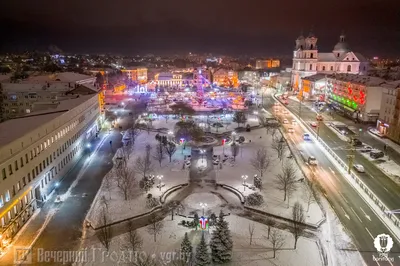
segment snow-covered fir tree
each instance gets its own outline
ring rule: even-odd
[[[232,253],[233,243],[231,233],[228,226],[228,222],[224,218],[223,212],[221,210],[214,230],[211,239],[210,244],[212,261],[216,263],[225,263],[231,261],[232,257]]]
[[[192,257],[193,248],[189,239],[188,236],[187,231],[184,236],[184,238],[181,244],[181,253],[183,258],[185,262],[190,262]]]
[[[144,190],[147,193],[153,187],[155,182],[154,177],[153,175],[149,175],[151,176],[146,176],[141,179],[139,183],[140,188]]]
[[[207,246],[204,235],[204,232],[202,232],[202,235],[201,240],[199,244],[196,249],[195,262],[195,266],[207,266],[211,265],[211,260],[209,255]]]

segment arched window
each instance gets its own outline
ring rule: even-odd
[[[324,65],[323,67],[322,65],[322,71],[325,71],[326,70]]]
[[[351,72],[351,65],[348,65],[347,68],[347,72]]]
[[[311,44],[310,49],[311,49],[315,48],[313,46],[313,44]]]
[[[310,53],[310,58],[313,58],[313,53]]]

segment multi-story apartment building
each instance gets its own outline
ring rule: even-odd
[[[265,59],[263,60],[256,60],[256,69],[262,69],[275,68],[279,68],[280,66],[280,60],[276,59]]]
[[[332,107],[350,117],[362,122],[376,122],[379,116],[381,108],[382,90],[382,85],[386,83],[384,80],[379,78],[353,74],[338,74],[334,75],[326,75],[326,101],[331,104]]]
[[[302,35],[297,38],[295,48],[293,52],[293,61],[291,83],[293,90],[300,91],[302,83],[301,79],[308,76],[314,75],[318,73],[327,74],[339,73],[356,74],[366,74],[368,70],[368,62],[366,58],[359,53],[352,51],[347,43],[344,34],[341,35],[338,43],[333,48],[332,52],[323,53],[318,50],[317,42],[318,40],[316,36],[311,32],[306,38]]]
[[[400,81],[396,81],[392,82],[388,82],[382,85],[382,90],[381,111],[379,117],[377,121],[377,130],[383,135],[389,138],[398,143],[400,143],[400,98],[399,94],[400,86]]]
[[[0,234],[5,243],[13,238],[18,231],[55,188],[57,184],[82,156],[91,138],[95,136],[99,129],[99,118],[100,110],[97,94],[91,94],[60,102],[58,107],[50,111],[37,112],[25,117],[11,119],[0,124]]]

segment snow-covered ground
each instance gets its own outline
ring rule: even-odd
[[[286,231],[278,230],[284,238],[285,242],[281,250],[277,251],[277,255],[274,260],[270,242],[267,238],[267,226],[258,222],[254,222],[232,214],[225,217],[232,234],[233,246],[233,254],[232,261],[226,265],[272,266],[279,265],[286,266],[301,265],[318,266],[323,265],[319,250],[315,240],[301,237],[298,242],[296,251],[293,249],[294,241],[292,234]],[[185,233],[187,232],[195,252],[196,247],[200,241],[202,231],[188,228],[177,224],[184,219],[176,215],[172,222],[170,215],[163,220],[164,225],[161,234],[157,235],[157,239],[155,243],[153,235],[149,234],[147,228],[141,228],[136,230],[143,240],[143,244],[141,249],[138,253],[134,253],[131,257],[132,262],[140,261],[146,254],[151,256],[162,265],[166,265],[171,261],[173,257],[178,258],[180,255],[180,246]],[[97,243],[86,247],[89,251],[86,265],[116,265],[118,261],[127,263],[129,261],[129,247],[127,239],[128,234],[124,234],[113,238],[109,251],[105,250],[100,243]],[[250,225],[254,225],[254,232],[252,245],[249,244],[250,238],[248,229]],[[209,232],[205,231],[206,241],[209,242],[213,227],[211,227]]]
[[[361,153],[364,157],[371,161],[382,171],[388,176],[395,182],[399,184],[400,184],[400,167],[397,163],[392,160],[390,160],[388,156],[384,156],[383,158],[375,159],[371,158],[369,154],[370,153]]]
[[[301,203],[306,211],[307,209],[307,204],[305,199],[303,183],[299,182],[296,191],[290,196],[289,200],[283,201],[284,197],[284,193],[276,188],[276,175],[281,173],[283,165],[287,161],[291,162],[296,169],[297,180],[303,178],[302,173],[293,159],[288,159],[288,151],[283,157],[283,164],[277,157],[277,153],[271,148],[272,140],[272,136],[265,134],[265,129],[260,129],[249,132],[243,132],[238,135],[244,136],[246,140],[240,147],[239,153],[236,158],[236,162],[233,163],[225,162],[222,169],[217,169],[216,174],[217,178],[217,182],[229,185],[237,189],[245,195],[255,192],[259,192],[259,189],[253,190],[243,186],[243,182],[242,175],[247,175],[249,179],[245,180],[247,184],[253,184],[253,176],[259,173],[252,167],[250,162],[257,150],[262,147],[266,147],[268,153],[271,157],[271,163],[266,173],[265,172],[262,179],[263,185],[263,189],[260,193],[264,196],[264,204],[255,208],[277,215],[290,218],[292,214],[292,207],[296,201]],[[306,214],[306,223],[315,224],[323,220],[323,213],[317,203],[311,203],[309,210]],[[214,154],[223,154],[223,148],[221,147],[214,147]],[[226,155],[231,155],[231,151],[229,145],[224,149]]]
[[[107,201],[107,205],[110,212],[110,218],[112,222],[118,221],[150,211],[151,208],[146,207],[146,198],[147,194],[136,185],[129,200],[124,200],[123,195],[117,187],[117,182],[112,178],[114,174],[111,170],[103,180],[102,185],[88,213],[87,218],[93,225],[97,224],[98,217],[104,203],[103,196]],[[156,188],[159,184],[159,180],[155,180],[155,186],[148,192],[158,199],[163,192],[175,185],[186,183],[189,175],[188,171],[183,169],[184,156],[190,154],[190,146],[184,150],[180,146],[172,157],[172,163],[167,156],[160,166],[158,161],[152,160],[153,169],[152,173],[155,175],[163,175],[161,183],[165,185],[160,188]],[[133,172],[136,159],[144,154],[145,146],[149,143],[152,147],[152,154],[155,150],[155,146],[157,142],[154,137],[156,133],[152,132],[148,133],[143,131],[137,138],[134,145],[134,150],[130,156],[127,165]],[[136,173],[135,176],[137,183],[141,178],[140,174]],[[107,185],[107,179],[111,176],[111,186]]]

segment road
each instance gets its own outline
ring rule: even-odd
[[[386,233],[390,235],[389,231],[386,227],[370,208],[357,193],[340,174],[322,150],[314,143],[303,141],[303,135],[304,131],[298,126],[284,125],[285,131],[289,126],[295,129],[295,133],[287,133],[289,141],[295,146],[298,151],[302,151],[306,155],[312,155],[316,157],[318,161],[318,166],[314,167],[310,166],[308,170],[310,174],[318,178],[326,194],[326,197],[342,223],[351,235],[358,250],[367,264],[368,265],[400,265],[400,248],[399,243],[396,243],[390,253],[390,257],[395,257],[395,261],[391,263],[387,262],[374,262],[372,255],[379,256],[374,247],[374,239],[378,234]],[[280,120],[285,118],[290,121],[294,118],[289,114],[284,115],[281,111],[277,113]]]
[[[357,152],[355,152],[355,158],[354,163],[363,165],[365,169],[365,173],[356,173],[368,187],[390,210],[400,209],[400,203],[398,195],[400,195],[400,186],[395,183],[370,161]],[[340,139],[325,123],[320,122],[319,135],[328,146],[332,148],[337,155],[345,162],[347,162],[347,157],[350,147],[348,143]],[[301,109],[301,117],[307,124],[316,120],[316,113],[304,106]],[[299,102],[294,101],[289,99],[289,103],[287,106],[291,112],[298,114],[300,110],[299,106]],[[360,135],[369,134],[366,132]],[[400,218],[400,213],[396,215]],[[329,120],[324,122],[329,123]]]

